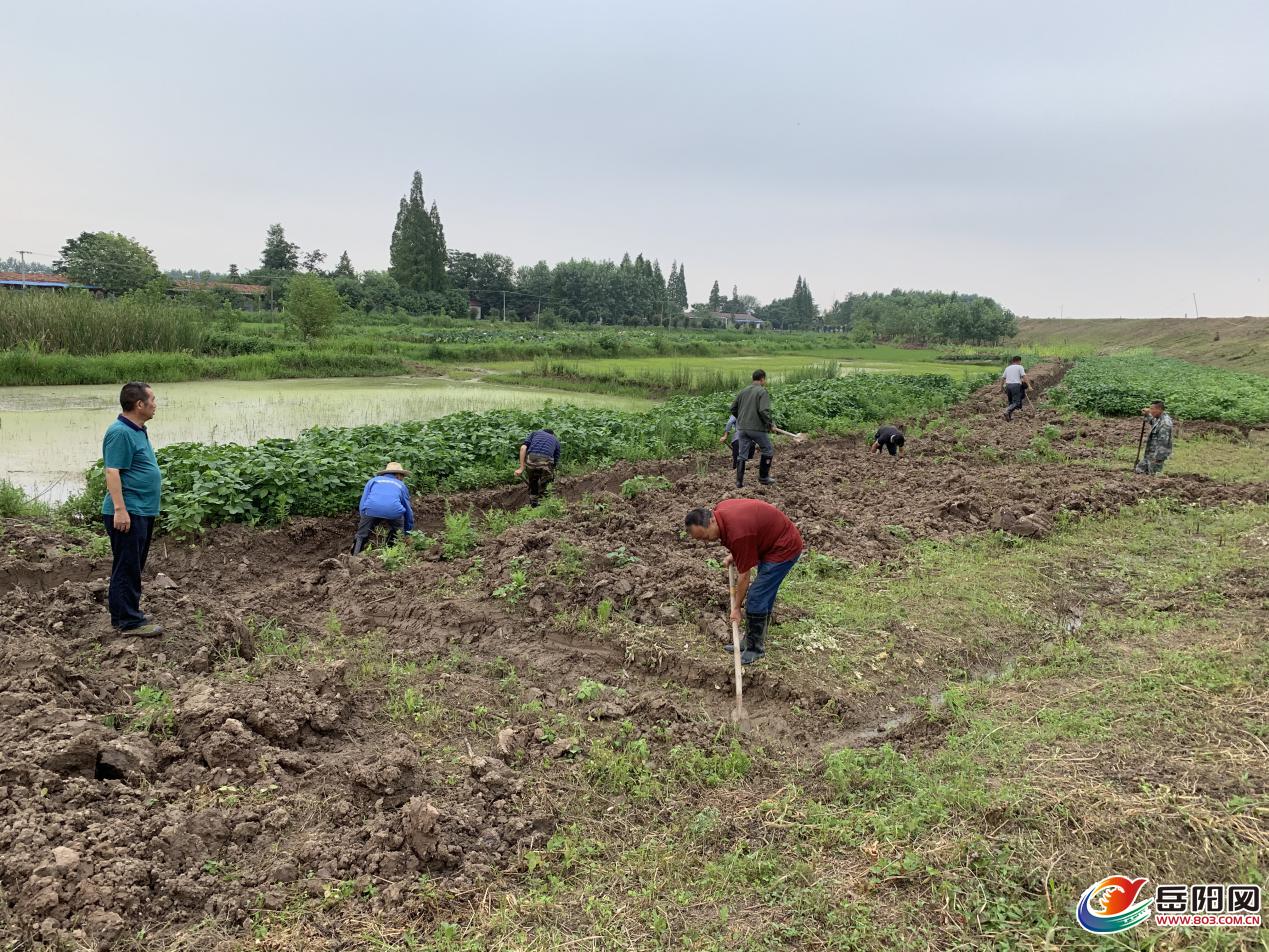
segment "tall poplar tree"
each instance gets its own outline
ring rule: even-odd
[[[708,306],[711,311],[718,311],[721,306],[721,299],[718,280],[714,281],[708,300]]]
[[[439,215],[434,202],[430,213],[424,201],[421,174],[416,169],[408,195],[401,200],[390,246],[390,274],[402,288],[422,293],[443,290],[446,285],[445,269],[447,260]]]
[[[265,247],[262,256],[262,269],[273,271],[294,272],[299,264],[299,245],[287,240],[283,227],[279,222],[268,227]]]
[[[432,201],[429,216],[433,231],[433,242],[428,270],[429,279],[432,290],[445,290],[448,286],[447,274],[448,252],[443,227],[436,202]]]

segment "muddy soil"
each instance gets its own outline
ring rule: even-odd
[[[524,523],[448,562],[435,549],[393,573],[376,556],[348,557],[354,519],[300,519],[278,529],[222,527],[193,544],[160,539],[152,551],[145,605],[169,630],[160,640],[119,637],[109,630],[103,603],[107,562],[67,553],[74,543],[45,526],[6,521],[0,544],[0,931],[27,944],[109,946],[143,927],[168,929],[207,919],[238,928],[263,911],[355,891],[374,907],[407,904],[420,875],[431,876],[453,894],[476,888],[548,838],[559,823],[559,791],[576,789],[586,737],[557,735],[546,719],[565,713],[584,725],[629,721],[636,733],[657,729],[681,742],[708,742],[728,719],[730,662],[717,646],[727,635],[721,551],[681,539],[684,511],[736,494],[725,454],[655,463],[633,464],[558,482],[570,510],[565,520]],[[798,523],[810,549],[856,564],[899,559],[913,540],[945,540],[997,531],[1037,539],[1061,521],[1113,510],[1153,495],[1200,505],[1269,500],[1269,483],[1226,485],[1199,477],[1141,477],[1036,456],[1036,436],[1068,458],[1100,459],[1136,437],[1136,421],[1091,420],[1033,407],[1009,424],[999,419],[999,396],[985,391],[932,422],[900,461],[872,455],[859,437],[779,447],[773,486],[741,490],[780,506]],[[868,692],[801,670],[750,669],[745,690],[758,744],[792,759],[814,759],[825,744],[861,743],[904,720],[904,698],[938,694],[952,671],[997,671],[1007,658],[923,642],[921,632],[906,631],[902,684],[879,678]],[[420,529],[439,536],[446,507],[477,512],[524,505],[523,487],[415,500]],[[627,499],[618,490],[632,475],[658,473],[673,485]],[[600,699],[580,698],[583,678],[620,689]],[[1039,368],[1040,391],[1060,378],[1061,368]],[[554,764],[545,780],[527,764]]]

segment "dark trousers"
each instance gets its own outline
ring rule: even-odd
[[[1022,408],[1024,400],[1024,389],[1022,384],[1006,384],[1006,391],[1008,402],[1006,413],[1010,415],[1017,410]]]
[[[554,477],[554,464],[550,457],[532,453],[527,456],[524,474],[525,479],[528,485],[530,505],[536,505],[542,496],[546,494],[548,488]]]
[[[131,527],[127,533],[114,529],[112,515],[104,515],[104,521],[112,552],[112,569],[108,593],[108,602],[112,627],[125,631],[147,623],[139,604],[142,590],[141,576],[148,556],[156,516],[131,516]]]
[[[393,518],[376,517],[362,513],[360,519],[352,550],[353,555],[360,554],[376,527],[380,525],[388,526],[387,544],[391,545],[395,539],[397,533],[404,530],[405,519],[404,515]]]
[[[737,438],[730,443],[732,458],[732,464],[734,470],[739,462],[739,435]],[[747,460],[753,460],[758,445],[754,443],[750,445],[748,453]]]
[[[879,442],[875,451],[879,454],[884,450],[888,451],[892,457],[897,455],[898,448],[894,443],[886,442]]]
[[[769,461],[774,457],[774,446],[768,433],[761,431],[751,431],[741,430],[739,438],[739,454],[748,460],[752,458],[755,446],[760,447],[762,457]]]

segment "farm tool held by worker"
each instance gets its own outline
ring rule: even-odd
[[[735,565],[729,564],[730,602],[730,611],[729,616],[732,635],[732,655],[733,659],[736,703],[731,715],[732,721],[743,731],[748,731],[751,726],[743,701],[742,649],[738,622],[735,618],[737,611],[736,593],[738,580]]]

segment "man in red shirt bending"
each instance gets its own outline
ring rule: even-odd
[[[713,510],[698,507],[686,513],[685,524],[692,538],[702,541],[720,541],[730,551],[724,563],[735,564],[739,577],[731,620],[739,622],[742,603],[746,612],[746,639],[742,647],[741,661],[745,664],[751,664],[765,655],[765,638],[777,593],[782,582],[802,553],[804,545],[797,527],[776,507],[757,499],[738,498],[721,501]],[[758,568],[756,581],[751,585],[751,570]]]

